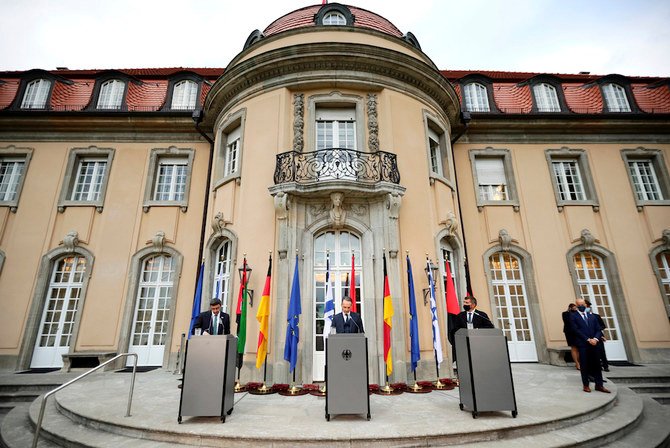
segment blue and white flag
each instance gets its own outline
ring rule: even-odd
[[[333,317],[335,313],[335,306],[333,294],[333,290],[330,278],[329,264],[329,260],[327,257],[326,278],[326,292],[324,314],[324,324],[323,335],[324,339],[328,337],[331,330]]]
[[[427,259],[427,268],[430,292],[430,304],[432,320],[433,336],[433,343],[436,359],[438,366],[443,360],[440,331],[438,319],[435,292],[435,284],[429,259]]]

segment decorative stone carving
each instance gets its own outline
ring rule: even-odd
[[[275,213],[278,220],[283,220],[287,219],[288,215],[289,206],[290,206],[288,194],[283,192],[279,192],[273,197],[274,201]]]
[[[670,250],[670,229],[664,229],[662,233],[662,237],[663,245],[664,245],[666,249]]]
[[[593,247],[597,240],[594,235],[593,235],[589,229],[584,229],[581,231],[581,235],[580,237],[581,241],[584,246],[584,248],[588,251],[592,250]]]
[[[344,194],[340,192],[335,192],[330,194],[332,204],[329,214],[331,224],[335,229],[342,228],[346,219],[346,212],[342,204],[343,204]]]
[[[355,215],[360,216],[367,214],[368,210],[367,206],[363,204],[351,204],[345,208],[348,210],[351,210]]]
[[[389,218],[394,219],[398,219],[399,215],[399,210],[401,205],[402,199],[400,195],[396,193],[389,193],[387,196],[386,206],[389,211]]]
[[[367,94],[367,104],[368,126],[368,132],[369,136],[368,141],[368,147],[371,152],[375,152],[379,150],[378,129],[377,104],[377,94]]]
[[[303,132],[304,124],[304,120],[303,116],[304,112],[304,94],[300,93],[301,94],[294,94],[294,122],[293,126],[294,130],[293,151],[302,152],[304,147],[304,137]]]
[[[68,232],[61,242],[60,244],[62,244],[68,252],[74,252],[75,248],[79,245],[78,232],[73,230],[73,231]]]
[[[328,212],[328,206],[329,205],[321,203],[323,204],[315,205],[311,205],[309,209],[310,214],[315,218],[327,212]]]
[[[223,231],[227,224],[230,224],[230,221],[226,221],[224,218],[223,212],[218,212],[213,218],[211,224],[214,234],[218,235],[222,235]]]
[[[147,244],[151,244],[153,247],[154,252],[163,252],[164,245],[166,241],[165,234],[163,231],[158,231],[155,235],[151,240],[147,241]]]
[[[499,232],[499,242],[501,246],[503,251],[509,251],[512,242],[512,238],[509,234],[509,232],[505,229],[501,229]]]
[[[458,222],[455,215],[452,211],[449,211],[445,220],[439,224],[443,224],[445,226],[446,234],[446,238],[451,238],[455,237],[458,229]]]

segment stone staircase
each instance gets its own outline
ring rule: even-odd
[[[551,381],[540,377],[545,366],[514,367],[520,417],[512,419],[508,413],[482,413],[476,421],[467,413],[457,411],[458,390],[392,397],[373,396],[373,419],[369,422],[336,419],[327,424],[323,418],[323,401],[315,397],[248,396],[236,394],[235,410],[229,423],[221,424],[218,419],[195,418],[177,426],[174,402],[178,394],[176,377],[163,373],[138,375],[131,419],[123,417],[128,375],[109,373],[91,376],[92,384],[73,386],[69,395],[63,391],[50,398],[46,407],[39,447],[121,447],[158,448],[184,446],[281,447],[312,446],[389,446],[566,447],[670,447],[670,406],[664,406],[658,400],[660,392],[648,385],[670,385],[670,377],[653,371],[613,371],[607,376],[612,395],[581,392],[575,370],[551,366]],[[31,402],[19,400],[29,398],[26,391],[8,413],[0,425],[0,442],[4,448],[31,447],[42,396]],[[79,404],[93,391],[102,390],[101,386],[115,390],[100,398],[108,401],[116,395],[118,400],[104,405],[114,411]],[[286,424],[282,417],[294,411],[301,426],[282,434],[277,428]],[[553,409],[568,408],[565,401],[582,403],[573,412],[552,414]],[[436,417],[430,422],[417,413],[425,406]],[[411,431],[402,428],[403,420],[416,418]],[[164,400],[151,404],[149,397],[155,397],[163,390]],[[257,432],[255,426],[241,426],[254,423],[265,426],[265,431]],[[515,372],[524,368],[533,369],[532,375]],[[445,423],[449,423],[449,431],[434,430]],[[304,437],[305,428],[311,428],[314,437]],[[273,417],[258,415],[266,407]],[[552,381],[559,391],[550,391]],[[354,425],[362,431],[349,431]],[[442,415],[434,414],[441,408]],[[565,378],[560,384],[556,378]]]
[[[32,402],[41,395],[59,386],[77,375],[71,374],[50,373],[48,374],[6,374],[0,375],[0,425],[7,414],[15,407],[24,404]]]

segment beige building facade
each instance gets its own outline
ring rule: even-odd
[[[434,269],[444,358],[440,374],[449,375],[451,352],[446,333],[445,263],[449,262],[460,300],[470,290],[498,327],[504,329],[513,362],[557,362],[556,349],[565,345],[560,313],[579,296],[590,298],[607,323],[607,350],[612,361],[665,362],[670,352],[670,175],[670,91],[667,80],[612,76],[515,74],[442,71],[422,52],[414,34],[403,33],[380,15],[355,7],[333,3],[296,10],[249,36],[242,52],[223,70],[191,69],[116,71],[36,71],[0,74],[0,194],[0,367],[9,370],[64,368],[94,364],[117,353],[136,352],[142,365],[177,369],[184,332],[188,334],[199,269],[203,265],[202,311],[215,296],[234,320],[243,256],[252,267],[243,381],[260,380],[263,372],[254,368],[258,327],[255,316],[265,280],[269,253],[273,257],[268,375],[273,382],[289,383],[288,363],[283,360],[288,305],[296,261],[300,274],[302,312],[297,381],[323,381],[325,276],[327,260],[337,305],[353,281],[368,341],[371,382],[383,382],[383,257],[387,262],[394,313],[392,333],[393,381],[408,381],[410,355],[407,256],[412,259],[422,354],[418,377],[435,378],[431,312],[421,291],[427,287],[426,257]],[[353,254],[356,275],[350,278]]]

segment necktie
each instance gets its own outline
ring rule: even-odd
[[[347,314],[345,314],[345,323],[348,323],[349,317],[349,315]]]
[[[213,329],[213,335],[217,335],[218,333],[218,315],[216,315],[214,316]]]
[[[586,314],[585,313],[581,313],[581,315],[584,321],[587,322]]]
[[[467,318],[468,323],[472,323],[472,313],[468,313],[468,320]]]

